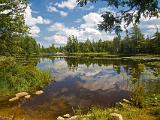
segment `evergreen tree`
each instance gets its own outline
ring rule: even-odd
[[[158,31],[157,29],[157,31],[154,35],[152,41],[153,41],[152,44],[154,52],[155,53],[160,53],[160,33]]]
[[[141,32],[137,25],[135,25],[132,27],[131,36],[132,44],[131,42],[132,46],[132,50],[134,50],[131,52],[135,53],[139,53],[142,52],[144,41],[144,36]]]

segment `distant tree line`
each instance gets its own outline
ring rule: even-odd
[[[46,48],[42,45],[41,48],[41,50],[40,50],[42,54],[44,53],[51,54],[56,53],[58,49],[58,47],[57,49],[53,43],[52,45]]]
[[[84,53],[89,52],[108,52],[116,54],[120,53],[125,54],[135,54],[144,53],[155,54],[159,54],[160,52],[160,32],[157,31],[151,38],[147,37],[146,39],[140,30],[137,25],[134,25],[131,30],[131,33],[123,38],[119,35],[115,37],[114,38],[112,41],[106,40],[107,41],[102,41],[101,39],[96,42],[94,40],[92,41],[88,39],[84,42],[79,42],[76,36],[70,36],[68,39],[67,45],[58,49],[58,51],[63,52],[73,53],[80,52]]]

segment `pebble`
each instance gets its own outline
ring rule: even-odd
[[[40,91],[36,91],[36,93],[34,94],[39,95],[45,93],[41,90]]]

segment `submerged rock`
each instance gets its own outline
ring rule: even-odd
[[[45,93],[41,90],[40,91],[36,91],[36,93],[34,94],[39,95]]]
[[[66,119],[60,116],[56,119],[59,120],[64,120]]]
[[[26,99],[30,99],[31,97],[31,95],[26,95],[25,97]]]
[[[111,113],[109,116],[109,120],[123,120],[122,115],[120,114],[115,113]]]
[[[8,100],[11,102],[15,101],[19,99],[19,97],[14,97]]]
[[[20,98],[21,97],[27,96],[29,94],[26,92],[19,92],[21,93],[17,93],[16,96],[16,97]]]
[[[71,117],[70,114],[66,114],[62,117],[66,118],[70,118]]]

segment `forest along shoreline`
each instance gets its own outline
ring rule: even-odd
[[[160,55],[158,54],[112,54],[103,52],[101,53],[95,53],[89,52],[91,53],[57,53],[49,54],[43,53],[42,56],[48,58],[57,58],[55,57],[63,58],[67,57],[71,58],[69,57],[78,58],[84,58],[99,59],[119,59],[128,60],[143,61],[160,61]]]

